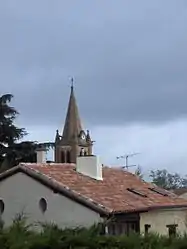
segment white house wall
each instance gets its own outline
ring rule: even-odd
[[[172,209],[168,210],[157,210],[144,213],[140,214],[140,229],[142,233],[144,232],[144,228],[145,224],[151,225],[150,229],[149,230],[150,232],[157,233],[164,235],[168,235],[168,230],[167,225],[171,225],[176,224],[178,225],[177,230],[178,233],[182,234],[186,232],[187,232],[187,210],[185,209]]]
[[[184,193],[179,196],[181,198],[187,199],[187,193]]]
[[[100,221],[100,216],[95,212],[61,195],[53,193],[53,191],[31,178],[23,173],[18,173],[0,182],[0,199],[2,199],[5,205],[4,213],[2,214],[2,218],[7,226],[11,223],[16,214],[23,212],[28,216],[28,221],[32,223],[35,222],[53,222],[57,224],[61,227],[90,226]],[[39,207],[39,201],[41,198],[45,198],[47,202],[47,210],[43,214]]]

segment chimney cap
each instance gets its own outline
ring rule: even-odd
[[[40,146],[36,148],[36,152],[39,151],[45,151],[46,153],[47,150],[45,146],[39,145]]]
[[[37,163],[46,163],[46,148],[44,147],[40,147],[36,149],[37,161]]]

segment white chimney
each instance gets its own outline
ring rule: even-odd
[[[46,163],[46,149],[44,148],[38,148],[36,149],[37,159],[37,163]]]
[[[77,157],[77,163],[76,168],[77,172],[78,172],[84,175],[88,176],[97,180],[102,180],[102,164],[101,164],[98,156],[90,155],[92,156],[81,156]]]

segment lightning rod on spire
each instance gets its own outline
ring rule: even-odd
[[[74,86],[74,80],[72,76],[71,81],[71,88],[75,87]]]

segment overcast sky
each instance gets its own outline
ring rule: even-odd
[[[95,152],[100,155],[104,163],[112,164],[121,164],[125,162],[116,160],[116,156],[136,152],[142,153],[131,159],[130,164],[140,164],[145,171],[150,169],[163,168],[185,174],[187,173],[187,34],[187,0],[115,0],[81,0],[77,1],[73,0],[0,0],[0,88],[2,94],[9,92],[15,96],[13,103],[20,112],[18,124],[26,128],[29,133],[28,139],[43,141],[53,140],[57,128],[62,129],[70,91],[70,77],[74,77],[76,96],[84,126],[90,129],[95,142]]]

